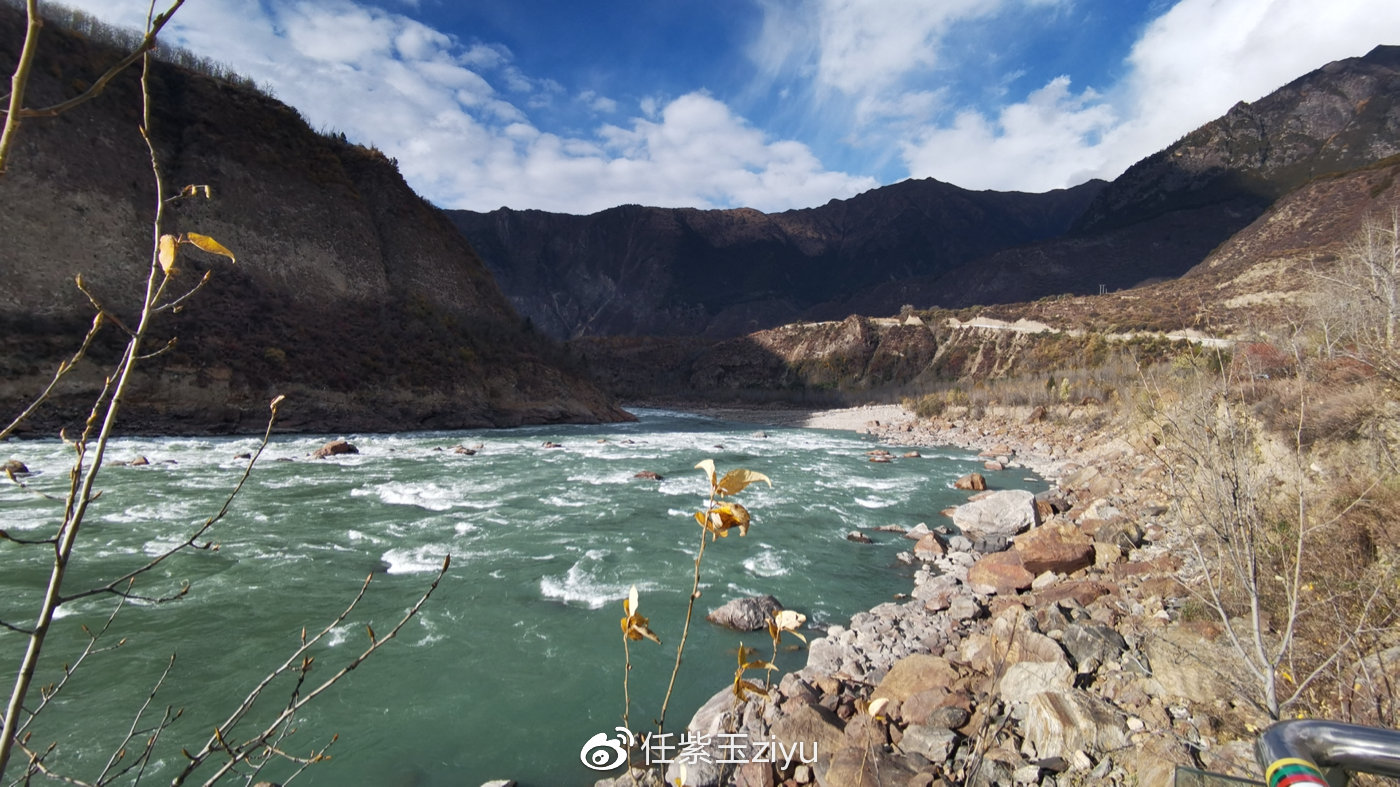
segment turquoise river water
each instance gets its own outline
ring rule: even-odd
[[[32,745],[58,744],[51,764],[89,779],[113,751],[173,652],[179,659],[152,706],[184,708],[183,717],[160,737],[146,783],[168,783],[186,748],[195,751],[264,674],[296,649],[303,627],[313,632],[332,622],[370,573],[375,577],[360,607],[318,647],[310,679],[324,678],[368,645],[367,623],[382,636],[426,587],[446,554],[452,569],[420,615],[380,652],[299,714],[282,750],[303,755],[339,734],[330,760],[310,768],[294,783],[324,785],[474,785],[509,777],[528,787],[589,784],[600,776],[580,763],[580,749],[590,737],[622,723],[622,600],[633,583],[662,645],[632,643],[631,724],[640,731],[657,713],[680,633],[700,529],[689,516],[703,504],[708,484],[694,463],[709,457],[724,471],[740,466],[770,475],[774,487],[754,486],[736,498],[753,513],[753,528],[707,546],[698,614],[738,596],[771,593],[820,628],[909,590],[911,571],[894,557],[912,543],[893,534],[872,532],[873,546],[847,542],[849,530],[940,521],[938,511],[965,499],[950,482],[980,465],[967,451],[923,449],[923,457],[879,465],[866,459],[875,439],[850,433],[764,427],[660,411],[641,411],[639,422],[619,425],[534,427],[500,431],[347,435],[361,453],[314,462],[306,458],[327,436],[275,437],[228,516],[211,534],[219,549],[185,554],[163,563],[136,588],[153,595],[191,586],[178,602],[126,606],[103,641],[123,647],[91,656],[35,724]],[[134,438],[115,441],[108,460],[148,457],[148,467],[106,467],[66,586],[73,591],[119,575],[169,547],[216,510],[246,464],[234,456],[257,447],[253,438]],[[63,496],[72,452],[56,441],[8,443],[6,453],[30,466],[29,491],[0,487],[0,528],[32,540],[49,535],[62,506],[35,493]],[[769,651],[767,634],[723,631],[697,616],[667,723],[678,730],[704,700],[731,681],[739,642]],[[27,624],[49,565],[45,549],[0,541],[0,621]],[[91,597],[63,607],[47,649],[41,681],[55,681],[85,641],[81,626],[100,627],[114,605],[111,597]],[[7,693],[24,641],[0,627],[0,661]],[[291,682],[272,684],[252,720],[265,720],[287,703]],[[1002,486],[1040,489],[1040,482],[1013,471],[997,475]],[[778,656],[783,670],[801,668],[806,652],[792,649]],[[290,769],[275,764],[258,777],[280,782]],[[475,457],[452,453],[458,444],[481,445]],[[646,469],[663,475],[660,483],[632,478]]]

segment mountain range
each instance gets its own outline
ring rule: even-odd
[[[971,191],[934,180],[909,180],[809,209],[766,214],[747,209],[709,211],[625,206],[585,216],[502,209],[490,212],[449,211],[449,215],[481,255],[514,306],[540,329],[559,338],[637,335],[730,337],[799,320],[838,320],[850,314],[892,315],[908,304],[920,308],[1027,302],[1057,294],[1095,294],[1183,276],[1290,193],[1322,178],[1369,167],[1400,152],[1400,47],[1382,46],[1361,57],[1330,63],[1251,104],[1241,102],[1224,115],[1134,165],[1110,183],[1092,181],[1073,188],[1036,194]]]

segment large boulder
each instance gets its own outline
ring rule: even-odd
[[[1064,629],[1061,643],[1073,660],[1078,674],[1091,674],[1104,664],[1118,660],[1127,650],[1127,643],[1120,633],[1104,625],[1073,623]]]
[[[1397,706],[1397,699],[1394,687],[1400,683],[1400,647],[1393,647],[1369,655],[1352,666],[1348,672],[1348,679],[1343,682],[1342,704],[1349,717],[1359,723],[1384,727],[1387,719],[1391,719]]]
[[[893,702],[904,702],[917,693],[936,688],[952,689],[958,680],[958,674],[947,659],[929,654],[917,654],[907,656],[896,662],[871,695],[872,700],[886,698]]]
[[[1022,566],[1033,575],[1039,575],[1047,571],[1066,574],[1085,568],[1093,564],[1095,553],[1092,539],[1071,525],[1052,523],[1018,536],[1014,540],[1014,550],[1020,554]]]
[[[953,486],[955,490],[978,491],[984,491],[987,489],[985,478],[979,473],[974,472],[958,478],[955,482]]]
[[[1082,690],[1068,689],[1038,693],[1030,697],[1025,720],[1025,749],[1039,758],[1069,757],[1079,750],[1096,758],[1104,753],[1129,747],[1125,717],[1105,701]]]
[[[977,545],[980,551],[995,551],[1004,548],[1009,539],[1027,530],[1036,524],[1036,512],[1033,493],[1026,490],[1001,490],[982,498],[956,507],[952,516],[954,524]]]
[[[916,773],[901,759],[877,747],[847,746],[835,753],[826,769],[818,771],[818,784],[827,787],[880,787],[909,784]]]
[[[1046,691],[1069,691],[1072,687],[1074,672],[1062,657],[1049,661],[1020,661],[1005,667],[1004,673],[998,683],[998,696],[1007,704],[1028,702],[1032,697]]]
[[[1023,613],[1009,610],[995,619],[985,632],[969,634],[960,644],[958,658],[972,670],[987,675],[1002,673],[1011,665],[1022,662],[1040,662],[1063,663],[1066,657],[1059,644],[1052,638],[1035,630],[1036,626],[1032,617]]]
[[[974,591],[991,594],[1004,595],[1014,594],[1031,586],[1035,576],[1022,565],[1020,554],[1014,550],[985,555],[969,568],[967,576],[967,583]]]
[[[320,459],[335,455],[358,454],[358,450],[354,445],[343,439],[338,439],[326,443],[311,454],[313,459]]]
[[[1181,699],[1207,706],[1221,697],[1234,696],[1238,688],[1234,682],[1241,679],[1230,672],[1229,667],[1238,661],[1229,646],[1203,637],[1202,632],[1192,631],[1188,626],[1165,626],[1154,635],[1144,638],[1141,647],[1151,669],[1149,692],[1166,701]]]
[[[772,594],[732,600],[720,607],[709,612],[706,617],[712,623],[740,631],[754,631],[766,628],[774,612],[784,609],[782,605]]]

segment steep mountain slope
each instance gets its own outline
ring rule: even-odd
[[[1275,200],[1318,178],[1355,170],[1400,153],[1400,46],[1381,46],[1362,57],[1333,62],[1298,79],[1252,104],[1242,103],[1167,148],[1140,161],[1100,191],[1064,237],[996,252],[946,274],[895,282],[856,297],[855,303],[870,310],[895,300],[922,306],[962,306],[1027,301],[1058,293],[1085,294],[1131,287],[1150,280],[1180,277],[1268,210]]]
[[[844,317],[850,311],[849,294],[888,281],[940,273],[1004,248],[1058,235],[1080,214],[1102,184],[1097,181],[1069,190],[1038,194],[973,192],[933,180],[907,181],[818,207],[768,215],[749,209],[707,211],[624,206],[586,216],[502,209],[488,213],[448,212],[482,257],[514,304],[540,328],[556,336],[637,335],[692,335],[729,336],[802,318]]]
[[[153,78],[153,136],[169,188],[209,183],[214,199],[171,203],[168,232],[196,231],[213,236],[238,253],[238,264],[189,253],[172,290],[191,288],[205,269],[215,272],[210,284],[156,326],[150,348],[178,335],[176,348],[150,361],[130,400],[128,429],[151,431],[239,431],[259,428],[273,394],[289,394],[282,423],[289,428],[339,430],[438,428],[626,418],[594,387],[560,365],[562,351],[525,329],[473,251],[441,213],[409,190],[392,162],[378,152],[314,133],[293,110],[266,96],[202,75],[162,65]],[[59,118],[26,121],[0,191],[0,407],[11,412],[40,389],[58,360],[77,346],[93,310],[72,281],[80,273],[90,292],[125,322],[132,321],[150,258],[150,224],[155,202],[149,159],[137,131],[141,103],[135,72],[127,72],[95,100]],[[51,26],[45,29],[30,88],[30,105],[52,104],[79,92],[120,55]],[[99,365],[86,362],[34,427],[46,428],[81,416],[101,382]],[[22,14],[0,5],[0,65],[9,67],[22,36]],[[95,360],[110,360],[122,339],[113,325],[91,353]]]
[[[1107,295],[1049,298],[1031,303],[1002,305],[984,311],[991,316],[1014,319],[1024,317],[1062,326],[1075,325],[1106,330],[1139,330],[1170,331],[1186,328],[1204,328],[1216,333],[1239,333],[1255,325],[1277,324],[1305,317],[1310,293],[1338,260],[1368,217],[1383,218],[1400,206],[1400,159],[1399,155],[1350,172],[1316,178],[1282,197],[1250,225],[1237,233],[1181,277]]]

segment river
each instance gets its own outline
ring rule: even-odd
[[[191,588],[178,602],[128,604],[102,641],[123,647],[91,656],[33,728],[35,745],[59,744],[50,763],[86,779],[105,761],[174,652],[179,658],[152,706],[184,708],[183,717],[161,736],[147,782],[166,783],[183,760],[180,748],[197,749],[258,680],[297,647],[304,626],[311,634],[335,619],[369,574],[375,576],[360,607],[316,648],[309,682],[328,676],[370,643],[366,623],[381,637],[427,586],[446,554],[452,568],[421,614],[380,652],[299,714],[282,750],[303,756],[339,734],[328,761],[312,766],[295,783],[322,785],[473,785],[509,777],[528,787],[586,784],[599,777],[578,759],[585,740],[622,722],[622,601],[633,584],[662,644],[632,642],[632,727],[642,730],[657,713],[680,633],[700,530],[690,515],[704,504],[707,482],[695,462],[711,457],[722,472],[738,466],[765,473],[774,485],[749,487],[738,498],[754,515],[747,538],[734,534],[707,547],[698,612],[667,725],[678,730],[702,701],[731,682],[739,643],[769,651],[768,634],[723,631],[698,616],[732,598],[769,592],[806,615],[816,631],[909,589],[911,571],[895,558],[913,543],[892,533],[869,532],[873,545],[846,541],[849,530],[944,521],[938,511],[966,500],[950,483],[981,464],[970,452],[923,448],[922,457],[871,463],[875,439],[854,433],[756,426],[667,411],[639,411],[638,423],[483,431],[346,435],[360,453],[312,461],[306,456],[333,435],[275,437],[228,515],[210,534],[217,549],[182,553],[143,578],[136,591],[151,596]],[[70,592],[117,576],[177,542],[218,508],[259,441],[246,438],[120,438],[108,449],[110,461],[146,457],[149,465],[105,467],[67,586]],[[72,452],[56,440],[7,443],[8,455],[30,466],[29,492],[7,484],[0,493],[0,526],[17,538],[37,539],[51,532],[62,505],[38,495],[63,496]],[[0,541],[0,621],[24,625],[48,569],[45,549]],[[99,595],[64,606],[49,643],[41,681],[53,681],[112,609],[113,598]],[[244,732],[286,704],[292,683],[274,682]],[[23,637],[0,628],[0,662],[8,678],[22,651]],[[783,670],[801,668],[806,654],[798,648],[778,655]],[[1011,471],[1004,486],[1041,489],[1041,482]],[[280,782],[290,767],[276,763],[258,777]],[[660,474],[660,481],[633,478],[641,470]],[[475,456],[453,452],[458,445],[478,448]]]

